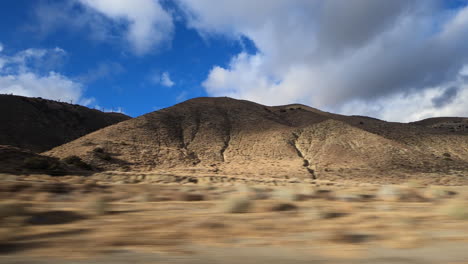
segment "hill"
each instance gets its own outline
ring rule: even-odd
[[[0,145],[8,145],[26,149],[36,152],[42,152],[65,143],[102,128],[131,118],[127,116],[117,113],[106,113],[82,106],[48,100],[43,99],[9,95],[0,95]]]
[[[458,181],[467,179],[468,167],[468,134],[461,131],[451,132],[417,124],[394,123],[361,116],[345,116],[324,112],[304,105],[266,106],[247,101],[228,98],[196,98],[179,104],[104,128],[44,153],[60,159],[75,154],[91,165],[107,170],[147,171],[165,171],[201,174],[253,176],[275,178],[357,178],[361,177],[391,180],[405,179],[412,175],[424,174],[451,175]]]

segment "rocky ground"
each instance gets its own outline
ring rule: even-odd
[[[19,176],[1,175],[0,194],[0,263],[468,263],[468,191],[465,186],[428,185],[422,181],[412,181],[398,185],[386,185],[346,181],[318,180],[298,181],[294,179],[275,180],[217,179],[199,180],[193,177],[165,175],[151,177],[107,174],[87,177],[74,176],[54,177],[42,175]]]

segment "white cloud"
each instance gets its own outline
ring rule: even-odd
[[[44,73],[39,69],[41,64],[47,67],[52,66],[50,63],[65,53],[65,51],[59,48],[49,50],[43,49],[29,49],[21,51],[11,56],[4,55],[0,55],[0,93],[5,94],[12,94],[31,97],[40,97],[48,99],[77,103],[87,105],[93,102],[93,98],[87,98],[83,96],[83,86],[79,83],[74,81],[59,73],[52,71]]]
[[[157,46],[166,41],[171,39],[174,26],[171,15],[163,9],[159,1],[151,0],[134,0],[130,1],[124,0],[79,0],[80,3],[112,20],[116,24],[121,24],[123,20],[127,23],[126,38],[131,45],[136,54],[141,55],[151,51]]]
[[[169,74],[168,72],[164,72],[163,74],[162,72],[161,79],[161,83],[163,86],[170,87],[174,86],[175,84],[171,79]]]
[[[4,48],[2,43],[0,43],[0,52],[2,52]]]
[[[160,73],[156,71],[157,72],[153,72],[149,77],[149,80],[153,83],[159,85],[161,85],[167,87],[171,87],[175,85],[175,83],[171,78],[169,73],[167,72]]]
[[[12,94],[33,97],[39,97],[67,102],[73,101],[74,103],[91,102],[82,100],[82,86],[59,74],[51,71],[48,75],[40,76],[30,72],[26,73],[21,73],[17,75],[4,75],[0,76],[0,93],[5,94]]]
[[[464,113],[457,103],[466,92],[466,85],[459,85],[457,99],[438,109],[432,102],[433,96],[439,95],[460,78],[460,71],[468,62],[468,7],[452,10],[445,9],[441,0],[418,1],[414,0],[355,0],[351,1],[331,0],[323,1],[301,0],[216,1],[204,0],[178,0],[179,4],[187,15],[190,26],[196,29],[205,36],[219,33],[237,40],[242,35],[252,40],[258,49],[256,54],[241,53],[233,57],[227,67],[214,66],[203,84],[208,94],[215,96],[226,95],[267,104],[282,104],[296,102],[306,103],[326,110],[357,114],[366,113],[391,120],[408,120],[424,116],[454,113],[468,115],[468,108]],[[418,105],[418,97],[425,99],[416,107],[412,103]]]

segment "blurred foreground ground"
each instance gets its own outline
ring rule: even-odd
[[[195,182],[185,179],[174,181],[169,176],[156,181],[134,180],[110,181],[103,177],[52,177],[39,175],[23,176],[0,175],[0,263],[118,263],[270,263],[468,263],[468,191],[466,186],[426,186],[417,182],[396,186],[387,186],[350,182],[312,181],[301,183],[293,181],[278,182],[274,185],[244,182]]]

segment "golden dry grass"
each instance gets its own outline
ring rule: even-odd
[[[320,254],[343,258],[366,257],[366,252],[374,248],[399,249],[416,249],[434,246],[440,243],[468,243],[468,220],[444,209],[456,201],[465,205],[465,187],[442,187],[453,192],[453,196],[431,197],[417,201],[409,199],[383,200],[378,197],[379,185],[349,183],[338,186],[323,182],[307,183],[313,195],[296,200],[274,195],[284,189],[289,193],[305,193],[305,183],[280,187],[258,184],[254,187],[225,186],[216,184],[207,185],[187,184],[111,184],[103,179],[77,179],[72,177],[56,178],[44,176],[30,176],[2,182],[1,195],[9,199],[9,204],[24,204],[27,200],[30,206],[27,212],[5,211],[0,229],[2,233],[2,255],[19,257],[90,258],[121,250],[129,250],[137,252],[157,252],[167,254],[186,254],[190,248],[209,248],[278,247],[297,249],[321,247]],[[226,209],[225,204],[240,191],[245,192],[240,196],[251,205],[241,215]],[[182,193],[201,195],[204,199],[180,199]],[[244,191],[253,189],[265,195],[264,199],[255,199],[256,195]],[[341,193],[361,195],[359,199],[342,199]],[[413,188],[423,194],[430,187],[410,187],[403,185],[396,188]]]

